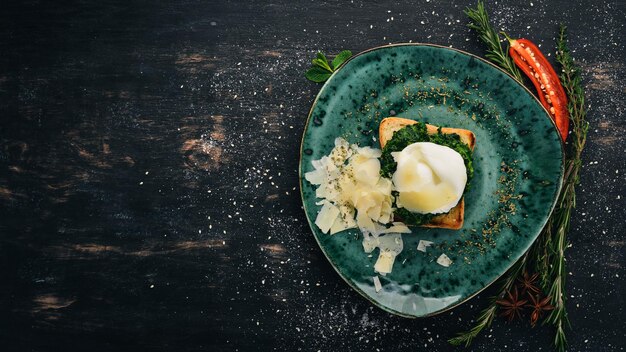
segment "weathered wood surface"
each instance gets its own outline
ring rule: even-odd
[[[1,350],[279,350],[451,350],[445,339],[468,326],[484,300],[479,297],[452,311],[433,318],[412,320],[392,316],[374,307],[347,286],[326,261],[310,233],[301,206],[297,174],[298,148],[306,116],[319,86],[305,80],[302,75],[317,48],[334,54],[342,49],[361,50],[393,42],[432,42],[483,54],[483,47],[466,28],[462,10],[474,1],[320,2],[297,1],[63,2],[4,2],[0,11],[0,339]],[[591,127],[568,252],[568,305],[573,330],[569,335],[572,351],[611,351],[624,349],[624,208],[626,76],[624,42],[626,12],[624,1],[506,1],[489,4],[494,22],[514,36],[532,37],[551,53],[559,20],[569,24],[573,49],[583,68],[588,95]],[[530,330],[525,323],[507,324],[500,320],[475,343],[475,351],[550,350],[553,334],[549,327]]]

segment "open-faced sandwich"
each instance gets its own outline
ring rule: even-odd
[[[471,131],[462,129],[439,127],[403,118],[392,117],[383,119],[379,127],[379,139],[382,150],[381,165],[381,176],[393,179],[395,204],[395,217],[408,225],[452,229],[461,229],[464,218],[464,193],[473,175],[472,153],[475,143],[475,136]]]
[[[314,223],[324,233],[334,234],[352,228],[359,228],[363,236],[363,249],[369,254],[376,248],[380,248],[379,257],[374,267],[375,271],[383,275],[391,272],[395,258],[404,249],[401,234],[411,232],[407,225],[453,229],[461,229],[464,217],[464,203],[463,196],[473,175],[472,154],[475,138],[471,131],[453,128],[442,128],[408,119],[394,117],[384,119],[379,126],[379,139],[382,150],[350,144],[342,138],[336,138],[334,147],[328,155],[312,162],[314,170],[306,173],[304,178],[317,187],[315,196],[321,200],[317,204],[322,206]],[[440,265],[448,266],[447,257],[443,254],[437,261]]]

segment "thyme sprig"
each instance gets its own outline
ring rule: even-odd
[[[464,12],[470,19],[471,21],[468,25],[469,28],[475,30],[478,34],[479,38],[487,45],[487,51],[485,57],[502,68],[509,73],[519,82],[523,84],[523,77],[511,58],[507,53],[508,50],[503,49],[498,32],[493,28],[489,20],[489,17],[482,1],[478,1],[476,8],[467,8]]]

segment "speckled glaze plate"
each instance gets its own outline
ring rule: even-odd
[[[328,260],[349,285],[376,305],[390,312],[407,317],[422,317],[436,314],[462,303],[482,290],[504,273],[529,247],[541,231],[553,207],[562,182],[563,152],[558,133],[548,114],[531,92],[495,66],[473,55],[449,48],[422,44],[400,44],[375,48],[355,56],[331,77],[321,89],[311,109],[302,140],[299,170],[303,204],[312,232]],[[362,236],[358,230],[349,230],[333,235],[324,234],[313,224],[321,206],[316,205],[315,188],[304,179],[304,174],[313,169],[310,162],[330,153],[335,137],[344,137],[351,143],[379,148],[377,130],[379,123],[383,118],[393,115],[427,122],[435,125],[468,129],[474,132],[477,140],[474,155],[475,175],[465,196],[465,224],[459,231],[413,227],[411,234],[403,235],[404,249],[395,262],[392,273],[380,278],[383,288],[377,294],[373,281],[377,251],[370,255],[363,252]],[[453,264],[447,268],[437,264],[436,259],[443,253],[453,260]],[[427,240],[436,243],[424,253],[416,250],[419,240]]]

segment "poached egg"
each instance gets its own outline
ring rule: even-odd
[[[435,214],[446,213],[456,206],[463,194],[467,181],[467,173],[463,159],[459,153],[448,147],[429,142],[418,142],[409,145],[401,151],[391,154],[397,164],[397,168],[392,178],[394,188],[399,194],[396,200],[397,207],[402,207],[412,212],[424,214]]]

